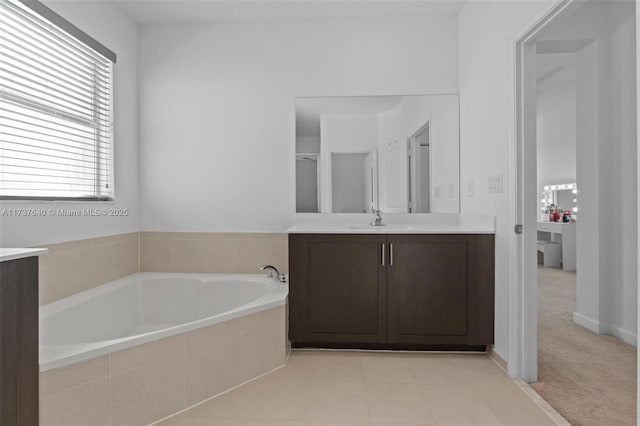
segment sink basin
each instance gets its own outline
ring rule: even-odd
[[[409,225],[386,225],[382,226],[362,225],[351,225],[347,228],[355,230],[366,230],[383,232],[398,231],[403,231],[414,230],[415,228]]]

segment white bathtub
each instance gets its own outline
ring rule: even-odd
[[[127,348],[279,306],[285,305],[289,286],[262,275],[230,275],[162,273],[138,273],[49,304],[40,308],[40,371],[44,371],[65,366]]]

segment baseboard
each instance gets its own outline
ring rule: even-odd
[[[627,330],[608,324],[601,324],[600,329],[600,333],[603,334],[611,335],[620,339],[626,343],[637,347],[637,335],[632,333]]]
[[[577,312],[574,312],[573,319],[575,323],[597,334],[604,334],[611,335],[618,338],[626,343],[637,347],[637,335],[620,327],[605,323],[601,323],[595,320]]]
[[[508,365],[507,361],[498,354],[495,350],[493,345],[489,345],[491,346],[487,346],[487,354],[506,372],[508,372]]]
[[[573,317],[573,321],[577,324],[595,333],[600,333],[600,323],[584,315],[574,311]]]

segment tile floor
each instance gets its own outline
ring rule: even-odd
[[[477,425],[522,425],[541,426],[555,424],[520,389],[492,359],[482,354],[430,354],[350,352],[340,351],[293,351],[286,366],[158,424],[162,426],[258,426],[262,425],[293,426],[364,425],[445,425],[454,426]]]

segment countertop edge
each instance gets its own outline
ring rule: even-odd
[[[283,232],[287,234],[339,234],[386,235],[434,235],[457,234],[461,235],[468,234],[495,234],[495,230],[489,229],[452,229],[440,229],[408,230],[396,230],[392,229],[386,230],[347,229],[339,228],[328,228],[324,229],[314,228],[302,228],[298,229],[288,229]]]
[[[45,248],[0,248],[0,262],[2,262],[21,259],[24,258],[36,256],[40,256],[48,253],[50,251]]]

